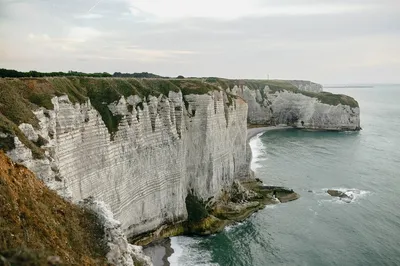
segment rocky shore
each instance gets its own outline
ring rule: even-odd
[[[284,203],[298,199],[299,195],[292,190],[284,187],[266,186],[259,178],[252,178],[248,179],[235,181],[230,189],[224,190],[218,198],[212,198],[205,202],[199,200],[196,196],[189,194],[186,200],[186,204],[188,212],[188,221],[177,224],[164,225],[155,231],[131,238],[130,242],[137,245],[145,246],[144,250],[146,254],[152,258],[154,265],[169,265],[164,262],[172,252],[168,241],[162,241],[166,238],[181,235],[211,235],[222,231],[226,226],[240,222],[246,219],[254,213],[262,209],[267,205],[273,204]],[[249,128],[247,132],[247,143],[252,138],[258,134],[267,131],[287,129],[291,127],[283,126],[275,126],[273,127],[257,127]]]

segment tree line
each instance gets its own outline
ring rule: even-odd
[[[11,78],[34,77],[66,77],[70,76],[87,77],[121,77],[144,78],[166,78],[168,77],[163,77],[155,74],[146,72],[136,73],[126,73],[116,72],[112,74],[106,72],[98,73],[87,73],[75,71],[61,72],[43,72],[33,71],[23,72],[11,69],[0,68],[0,78]]]

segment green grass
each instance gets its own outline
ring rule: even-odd
[[[198,79],[176,79],[174,80],[170,80],[170,82],[174,84],[181,90],[183,95],[196,94],[206,94],[212,91],[216,90],[220,90],[218,87],[212,84],[204,82]]]
[[[307,96],[312,97],[319,99],[322,103],[323,103],[336,106],[337,105],[341,104],[343,105],[347,105],[353,108],[359,107],[359,105],[357,101],[353,98],[349,96],[345,95],[338,94],[334,94],[327,92],[313,93],[315,92],[303,92],[301,93]]]
[[[31,149],[34,153],[35,157],[43,157],[43,151],[33,143],[24,137],[17,125],[24,123],[32,124],[36,128],[38,128],[39,122],[32,111],[40,107],[48,109],[53,109],[52,97],[56,96],[67,95],[69,99],[72,103],[84,103],[89,99],[94,108],[99,112],[112,138],[118,130],[118,126],[122,118],[122,115],[113,115],[108,107],[109,104],[117,101],[123,96],[127,97],[133,95],[137,95],[146,100],[151,95],[158,97],[162,94],[168,96],[170,91],[178,92],[181,90],[184,95],[191,94],[202,94],[207,93],[213,90],[219,90],[216,86],[205,83],[198,79],[166,79],[104,78],[78,77],[49,77],[47,78],[4,78],[0,79],[0,111],[2,115],[0,118],[0,129],[13,135],[17,135],[25,145]],[[11,148],[9,139],[2,139],[0,145],[5,149]],[[143,109],[143,103],[138,106],[131,106],[130,109],[137,108]]]
[[[0,79],[0,112],[11,121],[18,125],[22,123],[28,123],[32,125],[37,128],[38,126],[38,120],[32,112],[34,106],[28,99],[24,97],[24,93],[19,89],[24,86],[21,81],[15,80],[11,80],[10,82],[6,82],[4,79]]]

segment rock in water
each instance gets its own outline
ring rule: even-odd
[[[350,203],[352,198],[353,197],[351,197],[345,193],[337,190],[327,190],[327,193],[333,197],[338,197],[348,203]]]

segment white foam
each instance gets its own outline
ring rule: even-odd
[[[178,243],[178,237],[172,237],[171,240],[171,248],[174,250],[172,255],[168,258],[168,262],[169,261],[171,265],[179,265],[178,262],[179,258],[181,257],[183,253],[183,249],[182,248]]]
[[[254,171],[262,166],[261,162],[267,160],[260,157],[264,152],[265,147],[260,138],[260,136],[264,133],[260,133],[250,140],[249,144],[251,148],[252,154],[251,169]]]
[[[329,201],[337,203],[350,203],[355,202],[363,198],[371,192],[363,190],[362,190],[354,188],[348,189],[350,188],[324,188],[322,190],[324,194],[328,194],[327,193],[326,191],[330,189],[339,191],[345,194],[349,198],[344,197],[340,198],[338,197],[334,197],[333,196],[331,200],[322,200],[322,202],[327,201]]]
[[[245,222],[238,222],[238,223],[231,225],[225,227],[224,230],[227,232],[232,231],[230,230],[235,229],[243,225]]]
[[[169,262],[171,266],[190,266],[194,265],[209,266],[220,266],[216,263],[210,263],[211,259],[211,254],[208,250],[204,250],[200,248],[199,244],[203,241],[203,238],[195,238],[183,236],[177,237],[171,237],[171,246],[174,251],[172,255],[168,258],[168,262]]]

